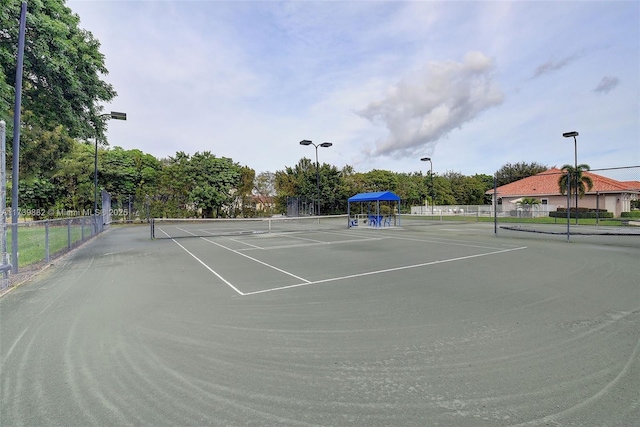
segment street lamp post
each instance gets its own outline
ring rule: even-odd
[[[576,178],[575,189],[574,188],[575,194],[575,202],[576,220],[576,224],[578,224],[578,185],[577,178],[578,180],[577,167],[578,166],[577,159],[577,141],[576,137],[580,134],[576,131],[569,132],[563,133],[563,137],[568,138],[573,137],[574,141],[574,174]]]
[[[97,216],[98,208],[97,210],[98,188],[97,166],[98,162],[98,139],[96,135],[95,141],[94,162],[94,208],[93,210],[95,226],[95,232],[98,233]],[[112,112],[105,114],[100,115],[99,117],[117,120],[126,120],[127,118],[126,113],[112,111]]]
[[[434,208],[435,198],[433,182],[433,169],[432,162],[431,158],[427,157],[423,157],[425,158],[421,158],[421,161],[429,161],[430,165],[430,174],[431,194],[431,204],[432,218],[433,220],[434,212]]]
[[[298,144],[307,146],[312,144],[315,148],[316,160],[316,183],[317,191],[316,214],[320,216],[320,199],[319,178],[319,172],[318,151],[318,147],[328,148],[332,146],[332,143],[326,142],[319,144],[315,144],[309,140],[303,140]]]

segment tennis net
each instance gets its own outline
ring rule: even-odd
[[[329,216],[297,217],[242,218],[217,219],[191,219],[169,218],[155,218],[151,220],[151,238],[155,239],[170,238],[199,237],[229,236],[291,232],[313,232],[327,230],[346,229],[348,224],[348,215],[331,215]]]

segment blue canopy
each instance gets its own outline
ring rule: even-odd
[[[387,225],[392,226],[392,216],[393,218],[393,225],[400,225],[400,213],[399,211],[400,197],[390,191],[381,191],[383,192],[360,193],[353,196],[348,199],[347,211],[348,217],[348,227],[356,226],[358,225],[357,214],[355,219],[352,219],[351,214],[351,203],[370,202],[375,202],[375,209],[373,213],[370,205],[367,208],[367,218],[370,225],[376,226]],[[380,215],[380,202],[397,202],[395,205],[395,214],[386,216]]]
[[[390,191],[384,191],[382,192],[360,193],[348,199],[348,202],[356,202],[379,201],[400,201],[400,197],[396,195]]]

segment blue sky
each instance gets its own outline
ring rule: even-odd
[[[333,143],[332,147],[318,149],[319,161],[337,166],[351,165],[359,172],[381,169],[397,172],[425,172],[430,164],[419,161],[420,157],[431,156],[435,173],[492,174],[506,163],[535,162],[558,167],[574,161],[574,140],[562,138],[562,132],[578,130],[578,163],[588,163],[592,169],[640,165],[640,1],[429,2],[337,1],[314,2],[126,1],[72,1],[66,3],[81,19],[80,27],[90,31],[101,43],[109,74],[103,78],[114,86],[119,95],[104,110],[126,111],[129,120],[109,122],[109,145],[139,149],[160,158],[183,152],[210,151],[261,172],[281,170],[305,157],[316,160],[313,147],[299,146],[300,139]],[[637,169],[630,175],[606,174],[615,178],[640,180]]]

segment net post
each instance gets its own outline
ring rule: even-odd
[[[154,223],[154,218],[150,218],[150,239],[152,239],[152,241],[155,237],[154,227],[155,221]]]

